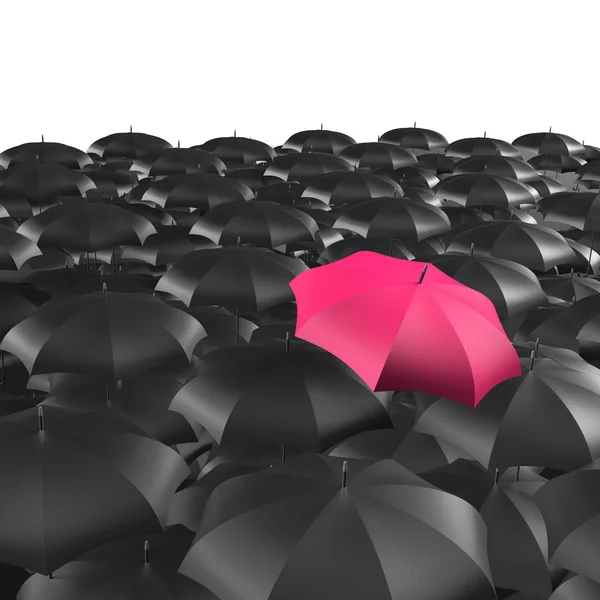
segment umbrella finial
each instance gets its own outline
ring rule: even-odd
[[[381,137],[379,134],[377,137],[377,141],[379,144]]]
[[[108,299],[107,298],[107,286],[106,282],[103,282],[102,285],[102,295],[104,300]]]
[[[129,133],[132,133],[132,125],[131,126],[130,124]]]
[[[284,443],[282,446],[282,450],[281,459],[282,463],[285,463],[286,457],[286,446]]]
[[[416,121],[414,121],[413,129],[414,128],[416,128]]]
[[[423,281],[428,265],[426,264],[423,268],[422,273],[421,271],[420,277],[418,282],[420,285]]]
[[[535,342],[535,346],[534,348],[536,356],[537,356],[539,349],[540,338],[538,337]]]
[[[180,140],[178,140],[177,143],[177,147],[179,150],[180,146]]]
[[[499,478],[499,469],[495,469],[495,484],[498,484]]]
[[[515,482],[518,482],[520,473],[520,466],[517,466],[515,478]]]
[[[487,132],[485,130],[484,133],[483,137],[486,138],[486,136]]]
[[[572,280],[574,276],[574,268],[571,268],[570,275],[570,279]]]
[[[285,339],[285,352],[287,353],[289,352],[290,344],[290,333],[288,332],[286,332]]]
[[[240,249],[241,247],[241,237],[239,236],[238,235],[236,243],[237,249]]]
[[[321,123],[320,126],[321,132],[323,129],[323,123]]]
[[[144,562],[145,564],[149,564],[149,542],[147,539],[144,543]]]
[[[234,134],[233,136],[234,138],[237,137],[237,130],[234,129]]]
[[[487,169],[488,165],[486,163],[484,166],[484,171],[483,171],[485,175],[487,173]]]
[[[573,295],[572,299],[572,303],[573,305],[576,301],[576,295]]]
[[[44,423],[43,407],[42,406],[38,406],[38,421],[39,431],[42,432],[45,430]]]
[[[470,255],[472,258],[474,254],[474,250],[475,244],[473,243],[471,243],[470,250]]]
[[[347,476],[348,466],[347,461],[343,461],[342,470],[342,488],[346,488],[347,484]]]
[[[536,358],[536,353],[534,349],[530,354],[529,370],[530,372],[533,370],[535,358]]]
[[[550,125],[549,129],[549,133],[553,132],[552,131],[552,127]]]
[[[44,136],[42,133],[41,138],[42,143],[44,143]]]

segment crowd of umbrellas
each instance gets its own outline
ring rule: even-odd
[[[527,134],[510,142],[484,136],[453,141],[414,124],[365,143],[323,128],[295,133],[280,147],[235,134],[186,148],[132,129],[96,140],[86,151],[41,139],[0,153],[0,585],[3,597],[29,600],[598,600],[600,591],[600,149],[551,131]]]

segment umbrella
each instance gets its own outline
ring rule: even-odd
[[[370,391],[362,380],[340,360],[321,349],[302,341],[290,344],[289,339],[284,340],[271,338],[240,346],[215,350],[204,357],[202,373],[182,387],[173,400],[170,409],[181,413],[204,426],[219,445],[231,441],[255,443],[266,442],[320,452],[347,437],[363,430],[390,427],[391,421],[383,402]]]
[[[338,155],[349,162],[356,168],[376,170],[379,169],[387,169],[391,170],[415,164],[417,160],[416,156],[411,152],[393,144],[378,142],[368,142],[364,143],[356,143],[345,148]]]
[[[334,227],[353,231],[366,238],[396,237],[406,241],[420,241],[431,236],[447,233],[450,229],[450,221],[442,210],[433,206],[416,202],[402,198],[379,197],[352,205],[343,211],[334,223]]]
[[[441,180],[429,170],[416,166],[404,166],[393,169],[377,169],[374,173],[388,177],[401,185],[404,190],[404,186],[419,185],[423,185],[432,188]]]
[[[96,196],[101,199],[104,198],[115,200],[130,192],[137,183],[137,177],[133,172],[130,174],[96,168],[94,169],[86,169],[84,172],[86,176],[90,178],[95,185],[96,189],[87,191],[86,196],[88,200],[92,199]]]
[[[518,150],[532,152],[535,154],[559,154],[577,156],[582,156],[586,153],[584,146],[568,135],[552,133],[550,128],[550,132],[529,133],[515,139],[512,143]]]
[[[415,424],[415,431],[428,433],[462,448],[485,467],[491,470],[521,465],[540,466],[569,470],[582,466],[597,456],[599,450],[596,431],[600,422],[599,400],[600,386],[600,370],[590,374],[591,366],[563,365],[549,357],[524,361],[523,375],[503,382],[493,388],[473,410],[446,398],[429,401]]]
[[[403,196],[403,192],[401,186],[389,178],[366,171],[354,171],[349,173],[339,172],[326,174],[312,180],[302,193],[302,197],[320,200],[332,206],[343,204],[352,204],[379,197]]]
[[[550,597],[549,600],[594,600],[600,596],[600,583],[582,575],[570,572],[563,580]]]
[[[154,291],[169,293],[181,300],[185,305],[208,306],[216,305],[233,306],[244,313],[256,312],[293,299],[293,295],[288,284],[298,274],[308,269],[302,261],[280,254],[265,248],[228,247],[215,249],[202,250],[188,254],[174,264],[173,268],[160,278]]]
[[[336,131],[324,130],[322,124],[320,130],[307,130],[298,132],[294,134],[282,145],[282,149],[287,150],[295,150],[299,152],[315,151],[335,155],[339,155],[346,147],[357,144],[355,140],[347,135]]]
[[[180,526],[167,528],[164,534],[134,538],[105,545],[84,554],[61,568],[50,578],[34,574],[23,586],[17,596],[18,600],[90,600],[94,598],[109,598],[113,600],[134,600],[144,598],[156,600],[188,600],[193,598],[197,600],[219,600],[215,595],[200,584],[178,573],[177,569],[193,537],[191,532]]]
[[[393,144],[409,149],[416,150],[414,149],[423,150],[429,152],[434,152],[445,149],[448,145],[448,141],[444,136],[437,132],[429,129],[421,128],[416,128],[416,121],[413,128],[398,128],[390,130],[378,137],[378,142]]]
[[[18,270],[22,268],[26,262],[35,257],[42,256],[42,252],[36,244],[20,232],[14,231],[8,227],[0,225],[0,269],[5,270]]]
[[[547,303],[547,298],[535,274],[525,267],[514,262],[487,256],[478,257],[448,252],[441,255],[431,257],[430,262],[447,275],[459,282],[483,294],[492,301],[500,319],[505,319],[516,315],[521,312]]]
[[[561,173],[565,173],[578,171],[581,166],[586,164],[586,161],[582,158],[575,156],[571,156],[563,154],[549,153],[539,154],[529,159],[527,163],[531,165],[537,170],[546,172],[547,170],[554,171]]]
[[[224,204],[234,202],[243,202],[253,199],[254,195],[249,187],[232,179],[210,173],[172,175],[149,184],[143,188],[134,188],[130,195],[130,202],[148,202],[162,209],[171,208],[196,208],[203,214],[211,208]]]
[[[550,561],[556,565],[588,577],[600,584],[600,555],[596,541],[598,537],[598,485],[600,473],[600,460],[594,460],[588,464],[582,466],[578,469],[553,479],[544,485],[533,497],[541,511],[548,530],[548,549]]]
[[[376,238],[350,237],[332,244],[321,253],[317,261],[318,265],[324,265],[332,263],[361,251],[369,251],[413,261],[415,257],[402,242],[388,237],[384,238]]]
[[[449,144],[445,150],[446,157],[456,157],[460,159],[476,156],[502,156],[517,159],[522,159],[521,154],[517,148],[505,141],[493,138],[487,138],[484,133],[484,137],[479,137],[463,138]]]
[[[517,356],[505,335],[493,305],[488,298],[454,280],[432,265],[414,261],[404,261],[370,252],[360,252],[335,263],[314,269],[295,278],[290,284],[298,304],[296,336],[321,346],[337,356],[358,373],[374,391],[401,390],[438,393],[470,406],[475,406],[483,395],[500,381],[519,375],[521,371]]]
[[[39,407],[2,418],[0,422],[0,473],[3,483],[3,491],[0,497],[0,560],[44,574],[50,574],[77,556],[102,544],[130,536],[157,533],[163,530],[170,499],[189,470],[177,453],[155,440],[148,437],[131,421],[107,412],[78,414],[68,410],[50,407]]]
[[[422,168],[430,171],[435,175],[439,176],[453,173],[454,166],[461,158],[451,156],[447,156],[439,153],[427,153],[419,155],[416,166],[418,168]]]
[[[145,177],[150,177],[207,172],[219,174],[223,173],[227,168],[224,162],[212,153],[198,149],[178,148],[168,148],[158,149],[150,153],[145,154],[133,162],[130,170],[141,173]]]
[[[130,126],[130,131],[125,133],[114,133],[105,137],[96,140],[88,149],[87,153],[96,155],[105,160],[112,158],[127,159],[134,161],[146,154],[151,152],[168,148],[172,148],[171,144],[163,139],[146,133],[133,132]]]
[[[596,279],[580,277],[578,273],[575,277],[572,269],[571,274],[539,276],[539,282],[544,292],[549,296],[561,298],[566,301],[571,301],[574,297],[576,301],[591,295],[600,294],[600,282]]]
[[[273,600],[330,600],[334,589],[336,597],[348,600],[418,598],[454,598],[486,600],[496,599],[485,552],[485,527],[475,509],[463,500],[435,488],[393,461],[349,461],[310,454],[268,469],[232,478],[220,484],[209,497],[198,533],[179,571],[203,583],[223,600],[247,600],[249,589],[255,589],[257,597]]]
[[[476,156],[468,157],[460,160],[454,165],[453,172],[454,175],[467,174],[480,174],[484,173],[493,176],[509,178],[528,183],[533,180],[539,180],[539,174],[531,165],[524,161],[516,158],[491,154],[493,155]]]
[[[116,245],[143,243],[148,236],[156,233],[154,226],[145,218],[132,212],[111,204],[93,203],[84,203],[71,206],[55,206],[29,219],[19,227],[18,233],[28,238],[33,242],[44,247],[55,247],[81,251],[89,253]]]
[[[307,184],[312,180],[322,175],[336,172],[353,171],[352,165],[347,161],[339,157],[320,152],[313,152],[303,153],[293,152],[286,155],[276,157],[269,165],[264,173],[264,178],[268,183],[281,181],[292,182],[298,182],[302,184]]]
[[[447,252],[456,252],[465,254],[484,255],[516,262],[532,270],[546,272],[555,266],[567,263],[575,258],[575,254],[564,238],[558,233],[547,227],[516,221],[498,221],[480,224],[460,232],[455,235],[449,234],[451,238],[446,248]]]
[[[542,175],[536,180],[528,180],[526,184],[533,188],[537,191],[541,198],[543,198],[552,194],[560,192],[566,192],[567,188],[559,181]]]
[[[192,146],[191,149],[199,149],[209,152],[221,160],[228,165],[239,164],[252,164],[258,161],[265,161],[269,162],[274,159],[277,155],[273,148],[263,142],[244,137],[239,137],[234,133],[234,137],[221,137],[211,139],[200,145]]]
[[[274,248],[286,243],[297,241],[304,241],[313,242],[319,227],[315,220],[307,214],[299,210],[273,202],[265,201],[234,204],[225,204],[209,210],[190,230],[190,235],[201,235],[222,246],[243,243],[270,248]]]
[[[539,195],[535,189],[518,180],[483,173],[479,174],[452,175],[438,183],[434,189],[436,199],[453,201],[465,206],[476,206],[483,205],[507,208],[517,207],[523,204],[535,204],[539,199]]]
[[[93,164],[92,158],[81,150],[61,143],[45,142],[42,135],[42,142],[32,142],[19,145],[6,150],[0,154],[0,166],[6,168],[38,162],[44,164],[57,164],[72,169],[81,169],[87,165]]]
[[[206,334],[204,328],[191,316],[166,304],[150,294],[107,293],[101,292],[52,300],[48,302],[33,315],[13,327],[3,339],[0,348],[17,356],[27,368],[30,374],[64,372],[100,375],[108,379],[120,379],[128,374],[161,366],[189,364],[194,347]]]

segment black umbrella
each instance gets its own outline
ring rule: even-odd
[[[183,148],[166,148],[156,150],[150,153],[146,153],[132,164],[131,170],[141,173],[145,177],[167,176],[177,174],[187,174],[205,172],[220,174],[226,170],[226,164],[212,153],[197,149]]]
[[[400,184],[403,190],[405,186],[422,185],[432,188],[441,180],[429,170],[416,166],[405,166],[394,169],[379,169],[375,171],[378,174],[386,176]]]
[[[539,179],[535,180],[528,180],[526,184],[533,188],[537,191],[541,198],[543,198],[552,194],[560,192],[566,192],[567,188],[562,183],[556,179],[541,175]]]
[[[562,173],[576,172],[583,165],[585,165],[586,161],[578,156],[571,156],[562,154],[548,153],[543,154],[539,154],[529,159],[527,163],[531,165],[538,171],[543,171],[545,175],[547,170]]]
[[[98,375],[108,379],[120,379],[128,374],[161,366],[182,365],[189,364],[194,347],[206,334],[204,328],[191,316],[166,304],[150,294],[109,293],[104,292],[51,300],[30,317],[13,327],[3,339],[0,348],[17,356],[23,363],[31,374],[42,373],[67,372]]]
[[[155,440],[148,437],[130,420],[107,412],[78,414],[68,410],[50,407],[40,407],[3,417],[0,421],[0,472],[4,489],[0,497],[0,560],[24,567],[38,573],[49,574],[77,556],[102,544],[130,536],[157,533],[163,531],[170,499],[188,471],[186,464],[177,453]]]
[[[302,197],[320,200],[332,206],[348,204],[353,204],[380,197],[403,196],[402,187],[392,179],[366,171],[355,171],[350,173],[339,172],[326,174],[312,180],[302,193]]]
[[[434,152],[445,149],[448,144],[447,139],[438,132],[428,129],[416,127],[416,121],[412,128],[398,128],[390,130],[377,138],[379,142],[394,144],[412,150],[423,150],[429,152]]]
[[[239,137],[234,133],[234,137],[224,137],[214,138],[200,145],[193,146],[190,148],[203,150],[211,153],[228,165],[245,164],[252,164],[258,161],[265,161],[269,162],[274,159],[277,155],[272,147],[263,142],[249,138],[243,137]]]
[[[348,600],[403,598],[453,598],[487,600],[496,599],[485,550],[485,527],[475,509],[464,501],[435,488],[393,461],[350,461],[310,454],[267,469],[230,479],[220,484],[208,499],[200,528],[179,572],[202,582],[225,600],[247,600],[249,588],[259,590],[260,596],[272,600],[330,600],[334,589],[336,597]]]
[[[31,163],[56,164],[73,169],[81,169],[87,165],[94,164],[92,158],[81,150],[61,143],[49,142],[45,142],[42,135],[42,142],[32,142],[19,145],[3,151],[0,155],[0,166],[7,168]]]
[[[298,182],[302,184],[307,184],[312,180],[322,175],[330,173],[348,171],[353,171],[353,167],[348,161],[332,155],[320,152],[309,152],[303,153],[293,152],[286,155],[276,157],[264,172],[265,179],[268,183],[281,181],[292,182]]]
[[[532,270],[546,272],[554,266],[566,263],[575,258],[575,254],[564,238],[558,233],[546,227],[526,223],[518,221],[500,221],[481,224],[458,233],[454,236],[450,233],[451,239],[446,247],[448,252],[489,256],[516,262]]]
[[[365,250],[408,260],[414,260],[415,256],[410,251],[404,243],[389,237],[373,238],[368,239],[356,236],[352,237],[333,243],[320,254],[317,261],[319,265],[323,265],[331,263],[351,255],[357,252]]]
[[[460,159],[476,156],[502,156],[517,159],[522,159],[521,155],[517,148],[503,140],[492,138],[487,138],[484,133],[484,137],[463,138],[451,143],[446,147],[445,151],[446,157],[456,157]]]
[[[413,153],[396,145],[382,142],[367,142],[365,143],[356,143],[346,147],[339,154],[340,158],[344,159],[351,163],[355,168],[375,170],[382,169],[393,170],[398,168],[416,164],[417,158]]]
[[[202,250],[188,254],[181,259],[164,275],[159,280],[154,291],[172,294],[186,305],[207,306],[217,305],[234,306],[243,313],[253,313],[293,299],[293,294],[288,283],[308,267],[301,261],[275,252],[266,248],[232,247],[215,249]]]
[[[446,156],[439,153],[426,153],[418,156],[416,167],[425,169],[431,171],[434,175],[439,176],[453,173],[454,165],[461,159],[458,157]]]
[[[535,274],[525,267],[515,262],[496,258],[489,256],[472,256],[448,252],[439,256],[430,258],[429,262],[457,281],[485,295],[492,301],[501,320],[512,317],[524,311],[548,303],[547,298]]]
[[[539,282],[545,294],[551,297],[556,297],[569,302],[574,298],[576,301],[591,295],[600,294],[600,283],[597,279],[580,277],[578,273],[576,276],[572,270],[570,274],[539,276]]]
[[[452,175],[435,186],[435,197],[441,200],[448,200],[456,202],[464,206],[478,206],[482,205],[495,206],[506,208],[517,207],[523,204],[535,204],[539,198],[537,191],[525,183],[513,179],[482,173],[484,174],[475,174]]]
[[[365,430],[390,427],[392,423],[383,403],[349,367],[328,352],[307,342],[283,340],[271,338],[241,346],[216,350],[204,356],[202,373],[183,387],[174,398],[170,408],[202,424],[220,445],[229,441],[279,444],[312,451],[322,451],[352,434]]]
[[[347,135],[336,131],[324,130],[322,124],[320,130],[307,130],[298,132],[292,135],[282,146],[283,149],[290,149],[299,152],[315,151],[335,155],[339,155],[341,151],[350,146],[356,144],[355,140]]]
[[[452,173],[456,175],[465,174],[478,174],[485,173],[490,175],[518,180],[527,183],[530,181],[539,179],[539,175],[535,169],[529,164],[522,160],[496,154],[497,155],[478,156],[468,157],[458,161],[455,165]]]
[[[577,573],[570,572],[563,580],[550,597],[549,600],[596,600],[600,595],[600,583]]]
[[[353,231],[366,238],[375,237],[397,237],[404,241],[420,241],[431,236],[447,233],[450,229],[450,221],[442,210],[433,206],[416,202],[402,198],[381,197],[355,204],[344,210],[335,222],[334,227]]]
[[[286,243],[297,241],[313,242],[319,227],[315,220],[306,213],[291,207],[268,201],[221,205],[210,210],[190,229],[190,235],[201,235],[211,240],[216,244],[224,246],[242,243],[270,248],[274,248]]]
[[[578,156],[582,156],[586,153],[584,146],[568,135],[552,133],[550,128],[550,132],[543,132],[526,134],[515,139],[512,143],[518,150],[532,152],[535,154],[546,154],[544,153]]]
[[[92,169],[90,168],[83,171],[87,177],[91,178],[97,189],[87,191],[86,196],[88,200],[94,200],[96,198],[102,199],[106,198],[115,200],[130,192],[137,183],[138,179],[134,173],[125,173],[96,168]]]
[[[167,148],[172,148],[171,144],[163,139],[155,136],[144,133],[133,132],[130,126],[130,131],[125,133],[115,133],[99,139],[94,142],[88,149],[87,153],[96,155],[103,159],[117,158],[121,159],[125,158],[133,161],[148,153]]]
[[[8,227],[0,225],[0,270],[18,270],[22,268],[25,263],[35,257],[42,256],[42,251],[37,245],[27,237],[18,231],[14,231]]]

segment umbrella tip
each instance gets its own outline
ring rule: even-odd
[[[347,461],[343,461],[342,470],[342,488],[346,488],[347,484],[347,476],[348,466]]]
[[[180,140],[178,140],[177,143],[177,148],[180,148]]]
[[[323,130],[323,123],[320,124],[320,129]]]
[[[237,137],[237,132],[234,128],[234,133],[233,137]]]
[[[530,372],[533,370],[535,358],[536,358],[536,351],[534,350],[532,350],[530,354],[529,370]]]
[[[290,344],[290,333],[288,332],[286,332],[285,337],[285,351],[288,352],[289,352]]]
[[[44,423],[43,407],[42,406],[38,406],[38,421],[39,431],[42,432],[45,430]]]
[[[107,286],[106,282],[103,282],[102,285],[102,295],[104,300],[108,299],[107,298]]]
[[[149,564],[149,542],[147,539],[144,543],[144,560],[145,564]]]
[[[414,128],[416,128],[416,121],[414,121],[413,129]]]
[[[552,126],[550,126],[549,129],[549,133],[553,132],[552,131]]]
[[[418,282],[420,285],[423,281],[428,265],[426,264],[423,268],[422,273],[421,271],[420,277]]]
[[[238,249],[241,247],[241,238],[239,235],[237,238],[236,245]]]
[[[129,132],[132,133],[132,125],[130,125]]]
[[[495,484],[498,484],[499,480],[499,469],[495,469]]]
[[[44,136],[42,133],[41,137],[41,141],[44,142]]]
[[[483,137],[486,138],[486,136],[487,132],[485,130],[484,133]]]

